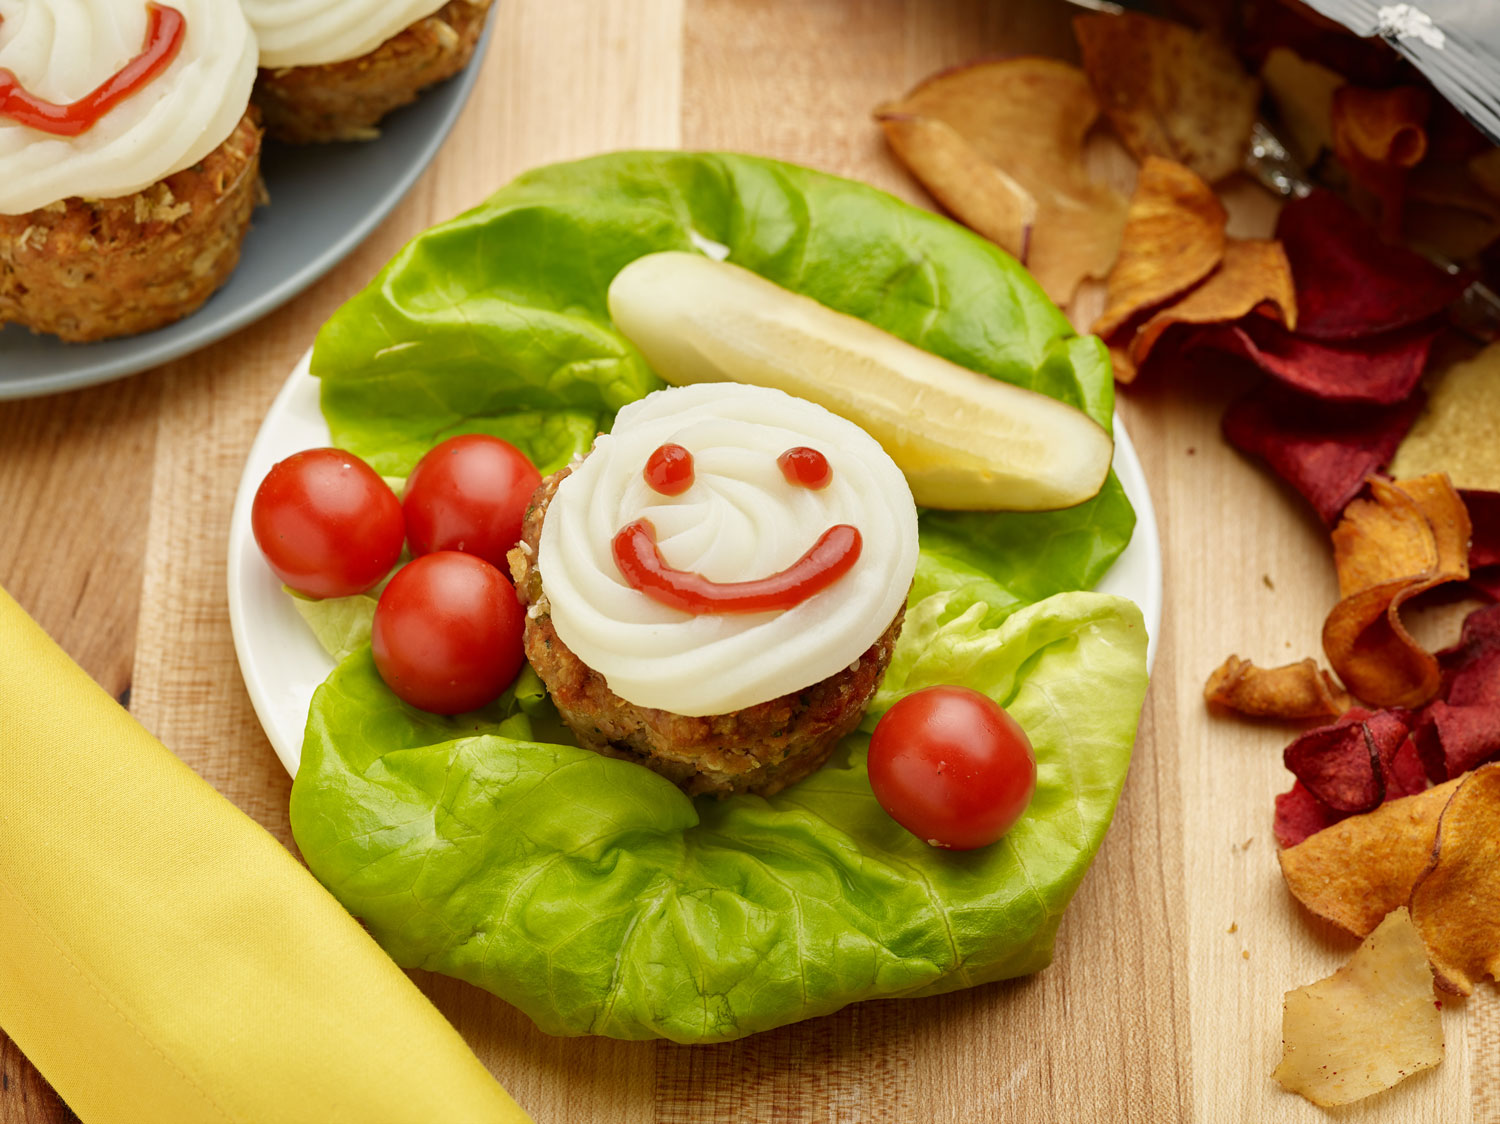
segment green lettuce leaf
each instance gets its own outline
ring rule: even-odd
[[[938,593],[914,605],[875,710],[924,685],[960,681],[992,695],[1026,730],[1038,755],[1038,789],[1024,817],[999,844],[970,853],[934,850],[895,824],[872,797],[865,769],[866,736],[850,736],[827,766],[778,796],[693,800],[647,769],[570,746],[525,740],[528,716],[513,695],[481,714],[446,719],[407,708],[383,686],[366,649],[346,660],[315,695],[291,806],[293,832],[311,868],[399,963],[466,978],[516,1005],[550,1033],[711,1042],[735,1038],[875,997],[931,994],[1033,972],[1048,963],[1058,920],[1108,827],[1124,776],[1145,686],[1145,631],[1137,607],[1122,599],[1090,593],[1062,594],[1017,612],[995,629],[980,624],[988,606],[957,593]]]
[[[522,176],[472,211],[414,238],[366,289],[346,303],[320,331],[312,360],[334,444],[357,453],[384,475],[405,475],[428,448],[455,433],[486,432],[521,447],[546,474],[587,449],[620,407],[664,385],[609,319],[607,285],[624,265],[651,251],[693,249],[707,240],[728,248],[731,261],[971,369],[1074,403],[1108,429],[1113,423],[1113,382],[1106,348],[1095,336],[1079,337],[1021,267],[998,247],[961,227],[870,187],[783,163],[733,154],[623,153],[544,168]],[[923,546],[944,560],[942,587],[980,578],[992,583],[997,614],[1059,591],[1091,588],[1130,541],[1135,515],[1113,475],[1099,496],[1075,508],[1039,515],[926,511],[922,524]]]
[[[466,978],[515,1003],[549,1032],[704,1042],[735,1038],[873,997],[929,994],[1035,971],[1048,962],[1059,917],[1102,839],[1125,775],[1145,683],[1145,629],[1129,601],[1072,591],[1090,589],[1129,542],[1135,515],[1113,475],[1097,498],[1069,510],[1035,514],[922,512],[919,566],[904,631],[865,728],[902,693],[938,682],[963,682],[1000,700],[1031,735],[1039,760],[1038,791],[1025,817],[999,845],[964,854],[936,851],[899,828],[873,799],[865,772],[866,734],[851,735],[822,770],[774,798],[689,799],[649,770],[577,749],[530,671],[486,711],[449,720],[410,709],[383,687],[366,648],[349,654],[314,698],[292,801],[293,834],[312,869],[400,963]],[[722,244],[735,262],[972,369],[1067,400],[1109,427],[1114,403],[1107,353],[1097,339],[1077,336],[1012,258],[964,229],[868,187],[772,161],[725,155],[625,152],[524,175],[470,213],[419,236],[321,331],[312,361],[333,438],[387,474],[404,475],[430,445],[459,432],[488,432],[520,445],[545,473],[585,451],[621,406],[662,385],[606,315],[606,288],[618,269],[647,252]]]

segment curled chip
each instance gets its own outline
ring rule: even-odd
[[[1128,355],[1132,366],[1138,370],[1166,329],[1181,324],[1218,324],[1240,319],[1255,311],[1263,312],[1291,328],[1297,324],[1297,305],[1291,275],[1282,247],[1274,241],[1226,239],[1221,265],[1185,297],[1150,317],[1131,340]]]
[[[1305,339],[1286,330],[1267,318],[1251,317],[1239,324],[1217,326],[1196,333],[1188,346],[1217,348],[1246,359],[1282,385],[1331,405],[1390,405],[1407,400],[1422,378],[1430,348],[1440,329],[1436,325],[1420,324],[1365,339],[1333,342]]]
[[[1470,994],[1475,983],[1487,976],[1500,980],[1500,831],[1500,763],[1477,768],[1458,783],[1439,820],[1430,867],[1422,874],[1411,894],[1411,913],[1436,972],[1439,986],[1462,995]]]
[[[1107,278],[1107,306],[1091,330],[1112,346],[1117,377],[1128,382],[1134,373],[1126,351],[1133,319],[1193,287],[1219,265],[1224,253],[1227,214],[1211,188],[1187,167],[1155,156],[1145,158],[1129,205],[1119,255]]]
[[[1423,404],[1420,392],[1391,407],[1364,411],[1319,409],[1305,398],[1276,387],[1268,387],[1253,391],[1233,404],[1222,419],[1225,438],[1239,450],[1266,459],[1273,471],[1305,497],[1327,524],[1332,524],[1349,501],[1361,490],[1367,477],[1389,462]]]
[[[1247,150],[1259,98],[1259,82],[1245,73],[1230,48],[1218,37],[1169,21],[1135,13],[1080,16],[1073,20],[1085,70],[1115,131],[1138,161],[1153,155],[1183,164],[1211,183],[1240,171]]]
[[[960,220],[992,238],[1023,262],[1055,304],[1066,305],[1084,277],[1104,277],[1118,253],[1126,212],[1126,199],[1087,176],[1082,163],[1083,138],[1098,115],[1098,105],[1082,70],[1058,61],[1034,56],[980,63],[943,72],[918,86],[904,98],[874,111],[893,150],[921,181]]]
[[[1438,659],[1414,640],[1401,622],[1399,608],[1413,596],[1446,582],[1466,580],[1470,525],[1465,506],[1445,475],[1435,474],[1395,483],[1371,479],[1373,499],[1350,502],[1332,536],[1341,598],[1325,622],[1322,641],[1330,663],[1354,696],[1379,706],[1417,707],[1434,697],[1442,684]]]
[[[1258,668],[1252,663],[1232,655],[1211,674],[1205,688],[1205,700],[1251,716],[1290,719],[1335,717],[1349,708],[1349,697],[1327,672],[1321,671],[1311,657],[1294,664],[1268,669]]]
[[[1400,235],[1401,206],[1408,173],[1426,156],[1428,141],[1425,127],[1432,106],[1428,90],[1411,85],[1381,90],[1345,85],[1332,95],[1331,118],[1335,153],[1356,180],[1365,185],[1381,203],[1383,233],[1392,240]]]
[[[1298,331],[1306,337],[1323,340],[1347,340],[1393,330],[1428,320],[1461,295],[1470,278],[1449,274],[1407,248],[1383,243],[1376,230],[1334,194],[1321,190],[1287,203],[1280,213],[1275,234],[1284,247],[1295,279],[1299,314]]]
[[[1389,1088],[1417,1072],[1436,1066],[1442,1060],[1444,1047],[1440,1015],[1433,998],[1433,975],[1421,940],[1406,907],[1393,909],[1355,952],[1347,964],[1327,978],[1286,993],[1283,1012],[1283,1056],[1272,1076],[1285,1088],[1323,1107],[1347,1104]]]
[[[1350,816],[1310,835],[1303,842],[1279,851],[1278,859],[1288,890],[1310,911],[1361,937],[1371,931],[1388,912],[1408,902],[1414,886],[1428,866],[1440,815],[1460,781],[1453,780],[1407,797],[1391,800],[1367,813]]]
[[[1407,741],[1411,717],[1409,712],[1385,711],[1374,713],[1359,711],[1356,719],[1309,731],[1295,740],[1283,753],[1286,766],[1315,798],[1334,812],[1347,813],[1366,812],[1385,801],[1388,782],[1399,750]]]
[[[1392,462],[1392,473],[1400,478],[1445,470],[1460,489],[1500,491],[1500,343],[1493,343],[1470,359],[1440,371],[1434,384],[1429,409],[1418,419]]]

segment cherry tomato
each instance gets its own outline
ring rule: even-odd
[[[398,561],[404,537],[401,503],[387,485],[363,460],[340,449],[320,448],[297,453],[274,465],[260,485],[253,501],[251,519],[254,538],[273,571],[289,588],[318,599],[362,593],[377,584]]]
[[[373,656],[381,677],[397,696],[415,707],[440,714],[455,714],[481,707],[497,698],[513,681],[522,665],[523,612],[511,584],[498,569],[476,556],[452,551],[440,551],[415,559],[396,574],[383,591],[375,611],[372,634]]]
[[[868,773],[877,800],[898,823],[933,846],[964,851],[991,844],[1005,834],[1024,812],[1035,790],[1036,766],[1032,747],[1024,731],[1000,706],[979,692],[961,686],[939,686],[919,690],[899,700],[879,720],[869,742]]]
[[[403,504],[408,540],[414,557],[449,549],[478,556],[504,571],[507,565],[505,555],[521,537],[523,518],[531,497],[541,482],[540,474],[523,452],[503,440],[477,434],[453,437],[434,447],[420,460],[407,481]]]

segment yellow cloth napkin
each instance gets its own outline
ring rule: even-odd
[[[208,786],[144,730],[55,645],[4,591],[0,589],[0,1024],[85,1123],[158,1124],[229,1122],[249,1124],[511,1124],[528,1119],[476,1059],[453,1028],[344,910],[277,841]]]

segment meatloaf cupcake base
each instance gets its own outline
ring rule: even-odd
[[[470,62],[492,0],[451,0],[438,11],[410,25],[372,51],[352,59],[325,64],[261,68],[253,97],[264,113],[267,132],[274,139],[291,143],[309,143],[374,139],[378,134],[377,124],[389,111],[416,100],[421,90],[454,75]]]
[[[136,193],[106,200],[72,197],[21,215],[0,215],[0,325],[11,321],[77,343],[150,331],[189,315],[204,303],[235,269],[254,206],[265,197],[259,173],[261,134],[254,109],[247,110],[229,137],[200,161]]]

